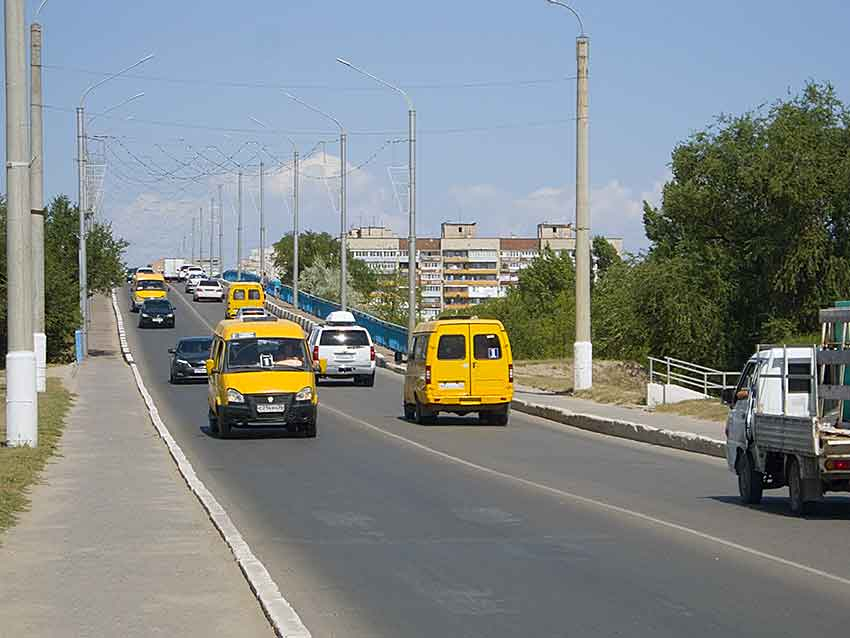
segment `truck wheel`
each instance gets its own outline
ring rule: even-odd
[[[804,500],[803,480],[801,474],[800,465],[795,457],[788,462],[787,476],[789,488],[789,503],[791,513],[796,516],[803,516],[810,511],[810,503]]]
[[[756,471],[754,461],[750,452],[748,451],[739,459],[738,478],[739,492],[742,502],[749,505],[756,505],[761,502],[763,493],[763,473]]]

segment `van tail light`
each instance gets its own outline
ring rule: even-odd
[[[508,367],[508,371],[509,383],[513,383],[514,381],[514,371],[513,364],[509,362]]]
[[[318,345],[315,345],[313,349],[313,361],[318,363],[319,359],[319,349]]]
[[[375,361],[376,357],[376,353],[375,348],[374,346],[370,346],[370,359],[371,361]]]
[[[826,461],[826,464],[825,464],[827,471],[850,471],[850,459],[831,459]]]
[[[426,385],[430,385],[432,380],[432,370],[430,365],[426,365],[425,370],[425,381]]]

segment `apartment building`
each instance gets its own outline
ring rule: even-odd
[[[536,237],[478,237],[476,222],[442,223],[440,238],[417,238],[417,282],[422,294],[421,310],[424,318],[434,318],[444,310],[462,309],[489,299],[505,296],[510,286],[518,282],[520,271],[527,266],[547,247],[559,254],[566,252],[574,259],[575,251],[575,232],[570,224],[538,223]],[[408,239],[398,237],[391,229],[370,226],[352,229],[348,236],[349,249],[353,257],[363,260],[373,269],[382,274],[402,273],[406,276],[408,269]],[[620,254],[623,248],[621,238],[608,238],[610,242]]]

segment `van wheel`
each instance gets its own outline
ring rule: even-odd
[[[414,404],[404,403],[403,406],[403,410],[404,418],[408,421],[414,421],[416,417],[415,408]]]
[[[796,516],[803,516],[810,512],[811,507],[811,503],[804,500],[803,480],[801,474],[799,463],[796,459],[791,459],[788,464],[787,477],[789,488],[789,503],[791,513]]]
[[[218,434],[218,420],[215,414],[212,410],[208,408],[208,428],[210,432],[214,434]]]
[[[216,431],[219,438],[224,439],[230,438],[231,434],[231,427],[229,422],[228,422],[218,414],[216,421],[217,421]]]
[[[436,415],[429,412],[423,407],[421,403],[417,400],[415,404],[414,413],[414,419],[418,425],[428,425],[435,424],[437,420]]]
[[[317,426],[316,419],[314,416],[309,422],[304,425],[303,436],[306,438],[316,438],[317,434]]]
[[[375,373],[371,373],[373,374],[367,375],[363,378],[364,383],[362,384],[368,387],[372,387],[374,386],[375,378]]]
[[[739,492],[742,502],[749,505],[757,505],[762,501],[763,489],[763,474],[755,470],[754,460],[749,450],[740,457],[738,465],[738,478]]]

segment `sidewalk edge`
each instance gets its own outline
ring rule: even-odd
[[[111,294],[122,354],[131,369],[138,389],[147,407],[150,419],[177,466],[178,470],[190,489],[195,495],[229,548],[277,636],[284,638],[311,638],[311,634],[289,602],[283,597],[277,585],[261,561],[255,556],[237,528],[221,505],[196,474],[190,462],[176,441],[171,435],[146,387],[130,350],[122,316],[119,309],[115,290]]]

